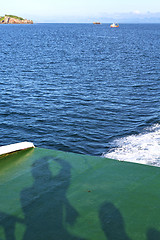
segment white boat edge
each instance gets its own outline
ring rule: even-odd
[[[0,156],[3,155],[11,153],[18,151],[25,150],[31,148],[35,148],[34,144],[30,142],[19,142],[21,143],[17,143],[3,146],[0,147]]]

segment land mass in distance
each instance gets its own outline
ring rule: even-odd
[[[33,21],[31,20],[24,19],[21,17],[16,16],[12,15],[4,15],[6,16],[0,17],[0,24],[33,24]]]

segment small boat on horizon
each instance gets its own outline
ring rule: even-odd
[[[112,28],[116,28],[119,27],[119,24],[115,23],[113,23],[109,26]]]
[[[99,22],[93,22],[93,24],[102,24]]]

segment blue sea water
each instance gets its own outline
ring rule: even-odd
[[[9,144],[22,141],[32,141],[35,146],[92,155],[106,156],[123,160],[134,161],[155,165],[159,165],[160,159],[160,41],[160,24],[122,24],[116,29],[111,29],[108,24],[97,25],[89,24],[34,24],[32,25],[0,25],[0,57],[1,61],[0,68],[0,126],[1,132],[0,145]]]

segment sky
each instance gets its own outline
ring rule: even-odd
[[[18,15],[28,19],[31,19],[35,22],[89,22],[96,21],[109,22],[114,19],[122,21],[129,20],[140,19],[140,21],[144,21],[148,19],[148,21],[160,21],[160,0],[97,0],[36,0],[29,0],[25,1],[19,0],[9,0],[5,1],[2,1],[0,12],[1,17],[6,14]]]

